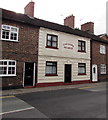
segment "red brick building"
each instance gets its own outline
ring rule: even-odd
[[[105,34],[103,34],[96,37],[95,35],[95,37],[96,39],[91,38],[91,79],[93,82],[102,81],[108,81],[108,36]],[[94,32],[94,24],[93,22],[89,22],[87,23],[82,25],[81,27],[83,31],[86,31],[89,32],[92,36]]]

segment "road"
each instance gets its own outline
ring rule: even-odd
[[[2,97],[3,105],[3,110],[0,114],[4,118],[11,118],[11,120],[15,120],[15,118],[58,118],[82,118],[106,118],[106,86],[104,85],[99,85],[97,86],[83,87],[75,88],[63,89],[38,92],[29,93],[21,94],[14,96],[6,96]]]

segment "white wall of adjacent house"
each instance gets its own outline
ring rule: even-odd
[[[79,36],[66,33],[52,30],[43,28],[40,28],[39,35],[39,40],[38,57],[38,83],[43,83],[60,82],[64,82],[64,68],[65,64],[71,64],[72,69],[71,78],[72,82],[73,81],[90,80],[90,40],[89,38],[81,37]],[[53,61],[57,62],[57,76],[45,76],[46,62],[47,61]],[[47,38],[47,34],[57,35],[58,37],[58,49],[56,49],[46,48]],[[85,63],[86,65],[86,75],[78,75],[78,63]],[[86,52],[78,52],[78,40],[80,40],[85,41],[86,45]]]

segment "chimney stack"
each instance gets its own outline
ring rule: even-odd
[[[28,3],[24,9],[24,14],[28,15],[32,17],[34,17],[34,4],[36,4],[32,1]]]
[[[75,20],[75,16],[71,15],[69,16],[64,19],[64,25],[69,27],[74,28]]]
[[[86,31],[86,32],[94,34],[94,23],[92,22],[88,22],[86,23],[81,25],[81,29],[82,31]]]

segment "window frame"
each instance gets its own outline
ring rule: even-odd
[[[56,35],[51,34],[47,34],[47,36],[46,40],[47,38],[46,43],[46,48],[57,49],[58,49],[58,36]],[[55,48],[52,44],[55,43],[56,43],[56,47]],[[51,40],[48,40],[48,36],[52,37],[51,38]],[[48,45],[48,41],[50,41],[51,42],[51,45]],[[56,37],[56,41],[53,40],[53,37]]]
[[[78,40],[78,52],[86,52],[86,41],[80,40]],[[79,41],[81,44],[82,45],[79,45]],[[82,50],[79,50],[79,46],[81,49]],[[84,47],[84,51],[83,48],[83,46]],[[83,45],[84,42],[84,46]]]
[[[100,45],[100,54],[106,54],[106,46],[104,45]]]
[[[6,62],[4,63],[8,62],[7,63],[6,65],[1,65],[0,63],[0,67],[6,67],[6,74],[0,74],[0,77],[4,77],[7,76],[5,77],[10,76],[16,76],[16,65],[16,61],[14,60],[0,60],[0,62]],[[9,74],[9,68],[14,68],[14,74],[10,73],[12,74]],[[15,64],[13,65],[9,65],[9,62],[14,62]],[[12,71],[11,70],[11,72],[12,72]]]
[[[46,76],[58,76],[57,73],[57,62],[55,61],[46,61],[46,62],[45,75]],[[47,73],[47,68],[48,66],[52,67],[52,70],[54,66],[56,67],[56,72],[54,73]],[[54,63],[56,65],[49,65],[47,64],[50,63]]]
[[[8,25],[4,24],[2,24],[1,29],[1,40],[6,41],[18,42],[18,40],[19,28],[15,26]],[[3,31],[6,31],[4,32],[8,31],[9,33],[9,38],[8,39],[4,38],[3,37]],[[12,34],[16,34],[16,40],[12,39],[11,40],[12,35],[11,37]],[[12,29],[16,29],[16,31],[12,31]],[[7,28],[2,28],[5,27]],[[10,29],[7,29],[8,28]]]
[[[78,63],[78,75],[86,75],[86,63]],[[79,68],[82,68],[83,67],[85,72],[83,73],[80,72],[79,74]],[[81,65],[81,66],[80,67],[80,65]],[[82,66],[83,65],[85,66]]]
[[[106,64],[101,64],[100,67],[100,74],[102,75],[106,74]],[[105,70],[103,73],[103,69]],[[103,67],[103,66],[104,66],[105,67]]]

